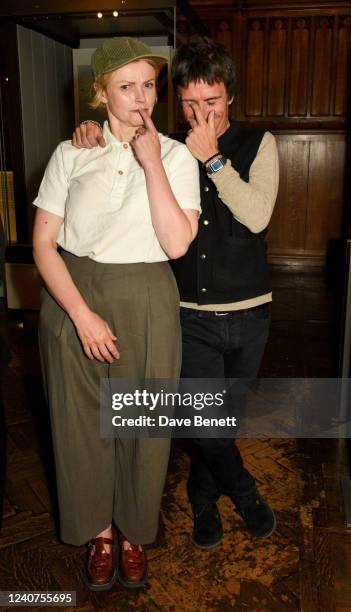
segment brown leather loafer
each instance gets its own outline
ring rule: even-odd
[[[134,545],[127,541],[124,535],[120,533],[120,546],[119,561],[117,571],[119,581],[124,587],[131,588],[143,587],[146,583],[148,574],[146,553],[141,545]]]
[[[88,545],[88,552],[84,575],[84,580],[87,587],[92,591],[103,591],[108,590],[114,585],[117,574],[116,566],[118,542],[117,535],[115,530],[112,526],[113,535],[113,539],[98,537],[90,541]],[[112,547],[109,553],[104,549],[104,544],[108,544]],[[94,548],[92,553],[93,546]]]

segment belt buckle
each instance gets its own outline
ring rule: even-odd
[[[226,316],[230,313],[228,312],[226,312],[214,311],[215,316]]]

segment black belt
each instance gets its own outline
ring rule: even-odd
[[[187,312],[197,313],[199,317],[204,318],[214,318],[228,316],[235,316],[246,312],[251,311],[263,310],[267,308],[270,302],[265,302],[265,303],[249,308],[227,311],[219,311],[201,310],[192,308],[188,308],[183,306],[181,307],[181,311],[185,313]]]

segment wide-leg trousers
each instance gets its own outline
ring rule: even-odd
[[[39,334],[44,384],[50,411],[58,490],[61,538],[65,542],[79,546],[94,537],[113,521],[133,544],[144,544],[152,542],[157,534],[159,510],[168,462],[170,441],[166,439],[140,438],[136,439],[107,439],[100,436],[100,378],[142,379],[147,378],[179,378],[181,358],[181,341],[179,317],[179,294],[169,263],[105,264],[95,262],[86,257],[77,257],[63,251],[62,256],[75,283],[89,307],[107,321],[117,338],[116,344],[121,356],[111,364],[90,360],[86,357],[72,321],[46,290],[43,290]]]

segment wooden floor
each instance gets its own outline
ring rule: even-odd
[[[326,612],[351,610],[351,534],[345,529],[339,478],[346,468],[343,444],[334,440],[268,440],[242,439],[239,443],[247,466],[257,480],[261,493],[270,501],[277,515],[278,528],[268,540],[259,542],[250,537],[228,499],[222,498],[219,503],[225,530],[223,543],[209,553],[193,548],[190,538],[192,521],[185,488],[188,460],[179,443],[174,444],[163,502],[159,537],[155,545],[149,547],[150,579],[146,589],[134,592],[117,585],[108,593],[93,594],[87,591],[82,580],[82,566],[86,549],[63,545],[57,538],[57,519],[52,459],[47,415],[41,391],[40,367],[35,334],[22,327],[17,312],[3,316],[2,333],[6,333],[15,355],[5,377],[3,393],[6,406],[8,429],[8,479],[3,528],[0,537],[0,590],[72,590],[77,592],[77,608],[78,612],[95,610],[118,611],[194,611],[281,612],[285,611]],[[327,377],[335,374],[335,313],[337,308],[334,292],[326,289],[323,276],[318,273],[304,274],[277,269],[273,273],[274,295],[272,330],[261,371],[263,377]]]

